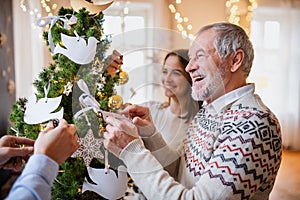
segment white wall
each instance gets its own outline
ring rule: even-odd
[[[190,32],[194,34],[203,26],[212,23],[226,20],[226,8],[225,6],[226,0],[215,0],[211,1],[203,0],[183,0],[181,4],[177,5],[177,10],[184,16],[189,18],[189,22],[193,27],[192,31]],[[176,24],[174,19],[173,17],[172,29],[176,29]]]

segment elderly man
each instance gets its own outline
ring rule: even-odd
[[[252,44],[243,29],[238,26],[228,23],[217,23],[200,28],[189,51],[190,61],[186,69],[193,81],[192,90],[192,95],[195,100],[205,101],[203,108],[199,111],[190,125],[182,149],[182,154],[178,155],[166,146],[160,134],[156,131],[147,108],[138,106],[129,106],[122,112],[132,119],[137,128],[131,125],[129,120],[107,117],[107,131],[104,135],[106,148],[123,160],[127,167],[131,177],[148,199],[267,199],[273,187],[280,164],[282,151],[280,127],[277,118],[263,103],[258,95],[254,94],[254,84],[248,84],[246,80],[250,72],[254,55]],[[177,124],[168,124],[173,127]]]

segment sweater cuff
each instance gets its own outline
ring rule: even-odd
[[[121,152],[119,157],[125,164],[129,173],[147,173],[163,169],[161,165],[151,153],[150,151],[146,149],[141,139],[139,138],[130,142]]]
[[[43,154],[33,154],[30,158],[25,167],[22,173],[22,176],[33,174],[37,174],[44,178],[46,182],[50,185],[52,185],[58,173],[59,167],[59,165],[53,160],[47,156]]]
[[[142,138],[145,145],[147,149],[148,149],[152,152],[163,148],[167,145],[160,132],[157,132],[150,137],[144,137]]]
[[[145,147],[141,139],[139,138],[132,140],[131,142],[127,144],[127,145],[120,153],[120,158],[125,154],[126,156],[126,152],[136,153],[141,152],[144,148],[145,150]]]

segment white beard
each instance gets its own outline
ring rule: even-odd
[[[208,90],[204,91],[206,92],[200,93],[199,93],[197,89],[193,86],[192,89],[192,98],[196,101],[205,101],[206,99],[206,95],[208,92]]]
[[[213,77],[207,77],[207,79],[205,83],[206,84],[201,87],[202,88],[193,86],[192,89],[192,98],[197,101],[205,101],[209,100],[214,99],[218,92],[219,94],[221,89],[222,90],[224,90],[220,93],[225,93],[225,89],[223,83],[222,74],[218,73]]]

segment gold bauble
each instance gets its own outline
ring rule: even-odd
[[[123,100],[121,96],[119,95],[114,95],[110,97],[109,98],[108,103],[108,107],[115,110],[121,108],[122,104],[123,104]]]
[[[104,94],[102,92],[98,91],[96,94],[98,98],[103,99],[104,98]]]
[[[103,133],[106,132],[106,127],[101,124],[99,126],[98,136],[101,137],[103,137]]]
[[[124,71],[121,71],[119,74],[119,83],[122,85],[128,82],[129,78],[128,73]]]

